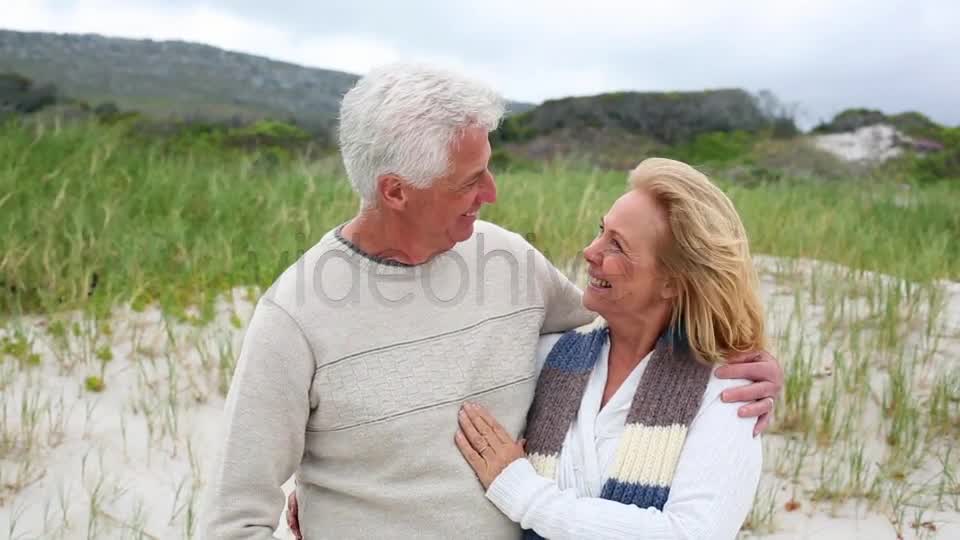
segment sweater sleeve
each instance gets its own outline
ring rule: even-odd
[[[553,347],[564,334],[561,333],[542,334],[538,341],[535,356],[538,376],[542,369]]]
[[[534,270],[536,274],[536,282],[541,287],[545,304],[545,316],[541,330],[541,334],[548,333],[563,332],[589,323],[595,319],[597,315],[582,306],[582,291],[573,283],[540,252],[532,246],[528,246],[534,253]]]
[[[315,368],[315,359],[311,348],[297,323],[286,310],[264,296],[257,306],[247,329],[225,405],[223,445],[214,464],[205,502],[205,517],[201,519],[203,537],[212,540],[259,540],[272,538],[285,503],[285,497],[281,487],[296,471],[304,449],[306,425],[310,411],[309,391]]]
[[[604,539],[733,539],[750,510],[761,472],[762,459],[761,440],[752,436],[753,419],[737,417],[737,403],[723,403],[717,395],[701,410],[686,439],[666,504],[662,511],[651,508],[644,509],[600,498],[579,497],[573,489],[560,490],[555,481],[540,476],[526,459],[515,460],[492,482],[486,496],[512,520],[546,538],[557,540],[581,538]]]

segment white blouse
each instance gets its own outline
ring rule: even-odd
[[[649,357],[640,362],[601,410],[600,404],[606,383],[609,349],[607,343],[590,377],[577,416],[565,438],[561,452],[556,482],[539,476],[527,459],[520,459],[509,465],[495,480],[487,492],[487,497],[512,520],[548,539],[588,538],[593,539],[733,539],[750,510],[760,477],[762,462],[761,439],[751,435],[756,419],[737,416],[738,403],[725,403],[719,398],[722,391],[749,382],[711,377],[700,408],[689,429],[663,511],[650,508],[646,509],[598,498],[613,461],[633,398]],[[538,344],[537,359],[540,368],[560,334],[544,335]]]

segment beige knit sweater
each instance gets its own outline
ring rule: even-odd
[[[465,399],[484,403],[514,436],[521,432],[536,382],[535,350],[540,333],[563,331],[589,322],[594,316],[580,305],[580,291],[520,236],[478,220],[473,237],[421,266],[400,266],[368,257],[334,231],[328,233],[274,283],[258,304],[246,334],[225,407],[224,441],[207,487],[202,527],[207,539],[270,539],[285,503],[281,485],[296,473],[300,523],[305,538],[518,538],[519,528],[485,499],[483,489],[453,443],[458,408]]]

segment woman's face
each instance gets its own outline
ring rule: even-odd
[[[641,316],[667,304],[674,293],[668,286],[657,266],[657,252],[660,237],[668,232],[667,216],[649,194],[641,190],[634,189],[619,198],[602,219],[598,235],[584,251],[584,257],[588,265],[589,283],[583,297],[584,306],[609,320],[618,316]]]

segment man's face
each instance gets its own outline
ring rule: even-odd
[[[471,127],[462,131],[460,138],[450,146],[451,172],[436,181],[430,188],[411,190],[409,209],[420,235],[430,243],[431,247],[446,250],[471,237],[480,207],[484,204],[490,204],[496,201],[496,185],[492,174],[488,168],[491,151],[487,131],[481,127]]]

